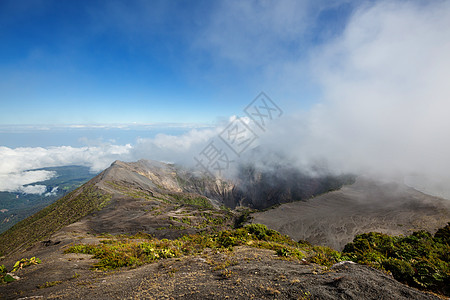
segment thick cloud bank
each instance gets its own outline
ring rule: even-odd
[[[323,93],[322,102],[309,112],[281,120],[277,128],[273,128],[271,136],[266,141],[265,147],[280,150],[303,166],[320,162],[337,171],[374,174],[381,177],[408,178],[409,183],[420,181],[422,185],[439,187],[440,195],[450,197],[449,188],[443,191],[450,181],[450,85],[448,81],[450,75],[450,1],[436,1],[427,3],[386,1],[359,8],[351,18],[342,34],[333,41],[318,48],[309,62]]]

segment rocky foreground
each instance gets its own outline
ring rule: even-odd
[[[36,255],[42,259],[42,263],[25,268],[16,272],[20,280],[0,286],[1,299],[182,299],[396,299],[440,299],[435,295],[420,291],[400,283],[391,276],[367,266],[350,263],[341,263],[329,268],[299,260],[285,260],[276,255],[273,250],[259,249],[246,246],[235,247],[233,251],[220,251],[206,250],[200,255],[166,259],[132,269],[125,268],[111,271],[96,271],[91,269],[97,260],[86,254],[63,254],[63,249],[69,241],[76,240],[80,243],[97,243],[99,238],[75,236],[64,240],[61,244],[46,246],[41,244],[19,256]],[[10,266],[18,256],[6,263]]]

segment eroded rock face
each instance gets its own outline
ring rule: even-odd
[[[205,196],[213,200],[217,203],[232,208],[239,206],[245,206],[257,209],[263,209],[274,205],[307,199],[319,194],[338,189],[344,185],[353,182],[353,178],[349,176],[320,176],[314,177],[308,176],[293,168],[281,168],[268,171],[259,171],[252,167],[242,167],[235,179],[223,179],[210,177],[204,174],[194,173],[177,166],[154,161],[141,160],[133,163],[115,162],[106,170],[102,180],[108,182],[115,182],[126,187],[138,187],[145,191],[151,191],[180,193],[181,192],[194,193]]]

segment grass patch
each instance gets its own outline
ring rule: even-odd
[[[221,231],[217,233],[204,234],[186,235],[176,240],[158,239],[148,236],[137,238],[133,236],[119,236],[102,240],[100,244],[83,244],[73,245],[66,249],[64,253],[77,253],[90,254],[100,260],[92,267],[104,270],[113,269],[123,267],[134,267],[153,262],[161,259],[179,257],[183,255],[195,255],[201,253],[207,248],[228,251],[232,251],[235,246],[243,245],[274,250],[285,249],[288,257],[300,259],[305,256],[300,249],[296,248],[297,243],[288,237],[259,224],[251,224],[239,229]]]
[[[203,196],[199,196],[195,194],[180,193],[178,194],[170,194],[170,196],[174,199],[176,203],[180,204],[184,204],[191,205],[202,208],[212,209],[214,208],[210,201],[205,197]]]

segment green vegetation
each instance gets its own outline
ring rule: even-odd
[[[122,236],[112,237],[108,239],[102,240],[100,244],[84,244],[72,245],[64,251],[67,253],[77,253],[90,254],[99,260],[93,267],[103,270],[112,269],[122,267],[134,267],[161,259],[168,258],[199,254],[206,248],[215,249],[219,251],[232,251],[234,246],[245,245],[252,247],[268,249],[281,253],[283,257],[293,259],[300,259],[306,256],[301,249],[297,248],[298,244],[288,237],[259,224],[251,224],[239,229],[224,231],[219,232],[215,234],[204,234],[186,235],[176,240],[158,239],[143,235],[126,237]]]
[[[210,201],[205,197],[203,196],[187,194],[188,193],[181,193],[177,194],[170,194],[171,197],[175,199],[178,204],[183,204],[192,205],[197,207],[204,208],[212,209],[214,208]]]
[[[6,274],[8,273],[6,267],[4,265],[0,265],[0,284],[3,284],[15,281],[15,280],[10,274]]]
[[[13,269],[8,273],[13,273],[23,268],[33,265],[40,264],[41,262],[42,261],[38,258],[34,257],[30,258],[31,259],[24,258],[18,261],[14,264]],[[6,267],[4,265],[0,265],[0,284],[2,284],[12,282],[16,280],[12,275],[8,274]]]
[[[311,246],[313,247],[308,247],[306,248],[311,250],[313,254],[308,260],[310,261],[308,262],[314,263],[328,267],[331,267],[332,265],[341,261],[349,260],[349,257],[348,257],[344,255],[340,252],[327,247],[321,246]]]
[[[99,244],[83,244],[73,245],[66,249],[66,253],[81,253],[90,254],[99,260],[93,267],[104,270],[122,267],[134,267],[161,259],[200,254],[207,248],[226,252],[232,251],[237,246],[245,246],[272,250],[281,259],[295,260],[304,259],[309,262],[328,267],[343,260],[350,260],[362,264],[366,264],[390,273],[398,280],[412,286],[448,295],[448,283],[450,279],[450,224],[442,228],[433,236],[427,232],[423,231],[416,232],[408,236],[402,236],[394,237],[379,233],[369,233],[356,236],[353,242],[346,245],[343,252],[336,251],[327,247],[313,246],[305,241],[295,242],[287,236],[283,235],[260,224],[251,224],[240,228],[212,233],[186,235],[176,240],[158,239],[142,234],[134,236],[110,236]],[[216,269],[223,269],[227,267],[218,265]]]
[[[438,230],[434,236],[425,231],[419,231],[407,236],[390,236],[380,233],[373,232],[359,235],[354,238],[353,242],[346,245],[343,252],[347,256],[352,260],[358,263],[369,265],[376,268],[390,272],[397,280],[412,286],[442,293],[446,295],[450,295],[449,285],[450,279],[450,223],[446,226]]]
[[[191,225],[191,219],[187,217],[178,218],[174,217],[169,217],[169,219],[174,221],[179,222],[186,224]]]
[[[98,191],[93,182],[92,184],[84,186],[70,193],[37,213],[18,223],[8,230],[0,235],[0,254],[5,255],[19,248],[28,246],[35,242],[46,238],[61,228],[72,223],[77,221],[88,214],[105,206],[111,199],[111,195]]]
[[[20,260],[15,263],[11,272],[16,272],[16,271],[28,266],[33,265],[40,264],[41,262],[42,261],[38,258],[34,257],[30,258],[31,259],[24,258]]]

